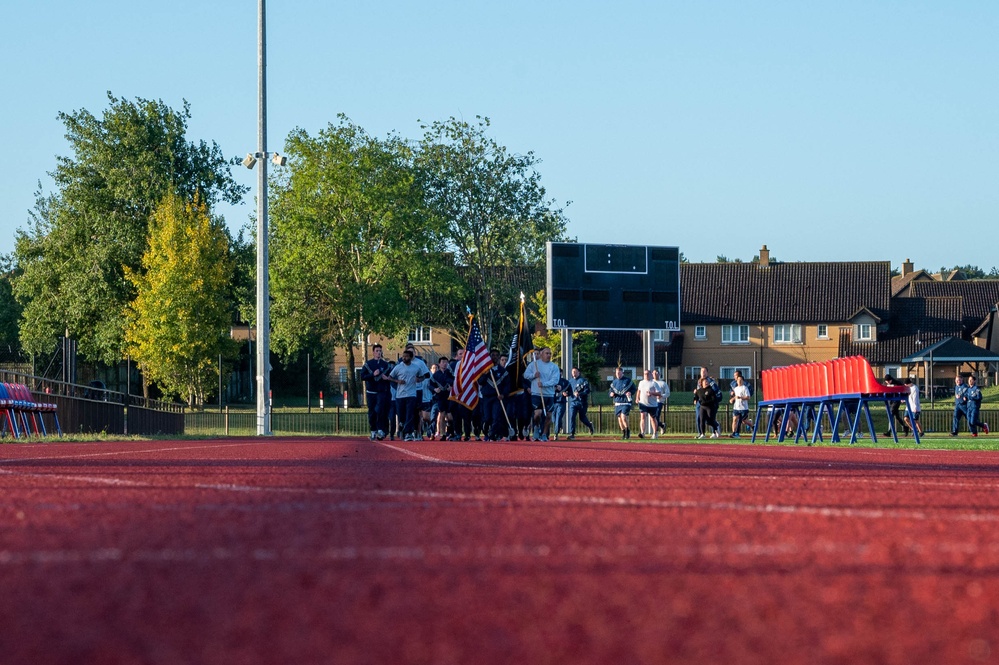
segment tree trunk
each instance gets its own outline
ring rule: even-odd
[[[355,356],[353,344],[347,344],[347,380],[348,402],[351,407],[356,407],[361,406],[358,399],[357,382],[355,367]]]

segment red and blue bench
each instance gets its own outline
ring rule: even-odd
[[[11,383],[0,383],[0,435],[4,435],[9,431],[14,438],[19,438],[34,435],[44,437],[47,433],[43,415],[50,414],[53,419],[57,433],[62,435],[59,423],[56,404],[41,402],[36,400],[27,386],[23,384]]]
[[[878,381],[867,359],[861,355],[830,360],[780,367],[761,372],[761,386],[764,399],[757,404],[753,435],[755,442],[762,409],[769,408],[769,414],[765,440],[769,440],[776,420],[779,427],[777,440],[784,441],[792,413],[797,413],[798,421],[794,428],[795,442],[805,437],[811,444],[822,439],[823,417],[827,417],[831,427],[831,440],[838,443],[840,426],[845,424],[850,432],[850,442],[855,443],[860,432],[862,415],[873,443],[878,440],[870,408],[870,404],[884,404],[888,417],[890,434],[896,443],[898,439],[891,411],[892,402],[906,401],[909,390],[907,386],[885,386]],[[914,440],[919,444],[919,433],[913,429]]]

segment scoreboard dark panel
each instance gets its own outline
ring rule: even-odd
[[[605,330],[680,330],[680,315],[679,250],[675,247],[655,247],[566,243],[548,243],[547,287],[549,328]]]

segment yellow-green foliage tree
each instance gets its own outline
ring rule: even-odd
[[[148,247],[142,258],[142,273],[126,269],[126,276],[136,289],[137,297],[126,310],[127,323],[126,338],[127,348],[140,367],[146,380],[156,384],[165,394],[183,399],[194,408],[202,406],[209,391],[215,385],[218,356],[231,357],[236,349],[230,337],[231,309],[227,296],[233,274],[228,235],[220,224],[211,219],[206,204],[198,198],[189,203],[175,194],[167,194],[151,217]]]

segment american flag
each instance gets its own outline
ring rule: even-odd
[[[452,392],[450,399],[459,403],[470,409],[474,409],[479,399],[477,381],[492,365],[488,350],[482,339],[478,324],[474,321],[474,317],[470,315],[470,328],[465,353],[458,367]]]

